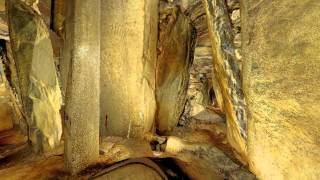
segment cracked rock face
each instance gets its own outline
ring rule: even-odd
[[[60,118],[61,94],[53,57],[52,47],[47,26],[41,17],[30,7],[19,1],[13,0],[7,2],[11,43],[13,54],[17,68],[21,97],[26,114],[30,130],[30,137],[32,142],[37,145],[36,151],[42,151],[42,150],[53,146],[59,143],[62,132],[61,117]]]
[[[251,168],[256,174],[259,179],[318,179],[320,174],[320,142],[320,123],[319,119],[320,109],[319,103],[320,97],[319,85],[320,65],[319,51],[320,41],[320,24],[318,20],[320,8],[319,2],[315,0],[308,0],[258,1],[243,1],[244,17],[242,17],[244,39],[243,43],[244,59],[244,89],[249,108],[248,145],[248,150]]]

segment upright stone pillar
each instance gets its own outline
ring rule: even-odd
[[[55,145],[59,144],[62,132],[62,126],[60,113],[61,101],[61,93],[58,81],[58,78],[54,61],[51,41],[48,28],[41,16],[35,12],[33,8],[18,0],[6,0],[6,6],[8,15],[10,35],[10,39],[13,57],[16,65],[19,85],[19,90],[24,109],[25,116],[28,122],[29,137],[36,152],[46,151]]]
[[[157,112],[156,117],[157,127],[160,132],[164,132],[172,130],[177,125],[184,108],[187,98],[187,93],[189,78],[189,73],[193,58],[193,54],[195,42],[195,29],[191,24],[190,19],[182,13],[178,6],[165,2],[160,2],[159,34],[158,47],[158,54],[156,74],[156,90]]]
[[[319,19],[320,13],[320,5],[318,0],[302,0],[260,1],[248,0],[250,1],[241,1],[243,42],[244,61],[243,70],[244,91],[248,104],[249,113],[248,124],[248,153],[251,170],[262,180],[273,179],[281,180],[283,179],[298,180],[304,179],[315,180],[320,178],[320,86],[319,80],[320,74],[320,58],[319,54],[320,40],[320,23]]]
[[[158,0],[142,0],[136,1],[128,0],[124,1],[114,0],[103,0],[101,5],[102,9],[101,16],[101,130],[102,134],[115,135],[130,137],[141,137],[146,132],[150,131],[154,126],[154,117],[156,108],[155,97],[155,83],[156,53],[158,21]]]
[[[99,141],[100,93],[100,18],[100,0],[70,0],[68,6],[68,15],[66,25],[66,52],[65,59],[70,65],[68,75],[66,98],[65,129],[65,163],[66,167],[71,173],[75,173],[85,167],[89,164],[97,160],[99,153]]]

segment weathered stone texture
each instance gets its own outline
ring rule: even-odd
[[[207,33],[202,39],[197,33],[197,40],[195,50],[193,63],[190,69],[189,81],[187,95],[188,101],[185,108],[184,113],[185,118],[189,119],[195,116],[205,110],[207,106],[211,106],[214,104],[210,96],[210,90],[212,90],[212,79],[214,74],[212,73],[213,69],[212,62],[212,52],[211,43]]]
[[[60,115],[61,95],[53,57],[52,47],[47,27],[42,18],[30,7],[22,2],[15,0],[7,0],[7,4],[11,44],[14,59],[16,64],[19,81],[20,93],[30,130],[29,134],[30,138],[34,145],[36,151],[42,151],[49,144],[51,147],[59,143],[62,132],[62,128]]]
[[[101,15],[101,121],[100,125],[102,134],[126,136],[142,136],[143,133],[153,129],[156,106],[155,99],[155,85],[156,51],[158,20],[158,0],[148,1],[150,0],[135,1],[103,0],[101,6],[102,10]]]
[[[67,1],[63,0],[54,0],[53,7],[53,18],[52,16],[53,21],[52,23],[53,27],[52,27],[54,31],[58,34],[63,38],[63,34],[65,21],[66,17],[67,10]]]
[[[0,39],[9,40],[9,32],[7,22],[7,18],[5,6],[5,0],[1,0],[0,3]]]
[[[242,15],[243,28],[244,74],[244,89],[249,108],[248,145],[248,151],[251,168],[260,179],[315,179],[319,179],[320,173],[320,105],[320,86],[319,82],[320,72],[320,59],[319,55],[320,39],[320,23],[319,19],[320,5],[318,0],[307,0],[257,1],[243,1],[242,7],[245,11]]]
[[[216,77],[220,88],[224,103],[224,107],[226,114],[228,130],[227,135],[230,143],[240,155],[240,160],[241,158],[244,164],[246,160],[246,140],[247,134],[246,130],[247,126],[246,117],[246,108],[243,93],[241,88],[242,84],[240,78],[240,73],[237,61],[235,55],[235,49],[233,43],[233,36],[231,24],[225,1],[221,0],[203,0],[206,11],[208,23],[209,35],[212,42],[213,61],[214,71]]]
[[[83,168],[97,160],[99,153],[99,130],[100,108],[100,0],[72,0],[68,2],[68,14],[66,26],[66,37],[64,61],[69,62],[69,67],[68,72],[64,72],[67,76],[66,106],[64,123],[65,123],[65,161],[66,168],[72,173],[76,173]]]
[[[52,6],[52,1],[55,1],[53,0],[38,0],[38,5],[37,5],[39,8],[39,12],[40,10],[41,15],[44,19],[44,20],[48,27],[50,27],[51,23],[51,16],[52,12],[51,14],[52,9],[51,4]]]
[[[181,12],[177,6],[168,4],[161,1],[160,8],[159,32],[158,53],[156,76],[156,90],[157,112],[156,120],[158,128],[160,132],[168,131],[172,130],[176,126],[185,106],[186,101],[190,67],[192,63],[195,40],[195,30],[191,24],[190,20]]]

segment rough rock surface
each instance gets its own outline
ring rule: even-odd
[[[204,4],[206,11],[208,24],[209,34],[212,44],[213,60],[214,72],[217,78],[223,98],[227,124],[228,128],[228,139],[230,143],[238,152],[243,162],[246,162],[246,150],[247,126],[246,107],[242,90],[242,83],[240,79],[240,73],[237,60],[235,54],[235,49],[233,43],[233,33],[227,7],[225,1],[221,0],[201,0]]]
[[[38,4],[39,10],[41,14],[40,14],[44,19],[44,20],[48,27],[50,27],[51,23],[51,14],[52,6],[51,8],[52,4],[52,0],[38,0]]]
[[[66,167],[72,174],[76,173],[80,170],[96,160],[99,155],[99,132],[100,110],[100,0],[72,0],[68,2],[68,13],[66,27],[66,36],[64,61],[69,62],[69,72],[65,72],[68,76],[66,96],[66,107],[64,121],[65,125],[65,129],[64,133],[65,137],[65,163]],[[90,34],[87,30],[90,29]]]
[[[46,25],[41,17],[30,7],[22,2],[15,0],[9,0],[11,1],[6,1],[8,10],[9,25],[11,44],[14,58],[16,63],[19,80],[19,84],[22,101],[29,125],[29,136],[34,145],[36,151],[41,151],[59,143],[62,132],[61,118],[60,116],[61,94],[54,62],[51,42],[49,36],[49,32]]]
[[[249,112],[248,141],[248,151],[251,169],[255,172],[259,179],[291,179],[295,180],[306,179],[314,180],[319,179],[320,173],[320,108],[319,104],[320,98],[320,86],[319,82],[320,72],[320,59],[319,55],[320,37],[320,23],[319,19],[320,5],[318,0],[303,0],[261,1],[250,0],[243,2],[241,10],[245,10],[242,15],[244,63],[243,70],[245,96],[248,101]]]
[[[6,81],[7,81],[5,73],[4,65],[2,59],[0,59],[0,132],[13,128],[14,121],[13,116],[13,109],[10,103],[10,93],[8,89]]]
[[[174,136],[168,136],[165,152],[175,156],[178,165],[188,174],[191,179],[231,179],[236,176],[238,179],[242,179],[247,180],[255,179],[255,176],[250,173],[239,165],[240,164],[234,162],[233,160],[226,156],[224,152],[219,149],[214,145],[210,144],[215,141],[210,134],[208,137],[208,134],[195,131],[190,132],[183,131]]]
[[[177,125],[184,108],[187,99],[187,89],[189,78],[190,67],[192,63],[195,39],[195,30],[191,23],[190,19],[184,15],[176,5],[160,1],[159,37],[158,48],[158,56],[156,70],[156,94],[157,108],[156,119],[157,127],[160,132],[169,131],[173,129]]]
[[[197,32],[197,40],[195,50],[193,63],[190,69],[190,74],[187,95],[187,102],[185,106],[184,113],[179,122],[180,125],[187,125],[191,119],[207,111],[207,107],[214,106],[218,108],[223,112],[223,103],[220,95],[216,95],[220,93],[218,84],[213,85],[213,82],[217,82],[216,81],[213,71],[212,54],[212,49],[211,42],[209,38],[207,33],[202,35]],[[210,114],[205,118],[210,118]],[[206,21],[202,22],[206,24]]]
[[[156,52],[158,21],[158,0],[148,1],[150,0],[135,1],[103,0],[101,5],[102,9],[101,16],[101,103],[101,121],[100,130],[102,134],[117,135],[130,137],[137,136],[141,136],[145,133],[153,129],[156,108],[155,95],[155,82]]]
[[[63,34],[65,21],[66,15],[67,1],[63,0],[54,0],[53,15],[52,20],[53,18],[53,23],[52,21],[53,26],[53,30],[63,38]]]
[[[208,113],[206,107],[214,105],[223,111],[223,105],[222,98],[219,85],[216,80],[213,72],[212,49],[211,42],[209,38],[208,31],[207,20],[204,7],[201,1],[189,0],[184,0],[180,1],[174,1],[173,3],[177,5],[179,8],[190,21],[190,22],[195,29],[196,33],[194,56],[192,64],[190,68],[189,80],[187,94],[187,101],[185,105],[184,111],[179,121],[179,125],[183,125],[184,126],[190,124],[193,118],[203,118],[207,120],[210,119],[215,119],[212,115],[212,113]]]
[[[5,0],[1,0],[0,3],[0,39],[9,40],[9,32],[7,22],[7,18],[5,6]]]

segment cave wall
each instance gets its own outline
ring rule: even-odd
[[[221,89],[221,93],[223,98],[223,102],[226,115],[227,131],[228,140],[229,142],[239,155],[239,159],[245,164],[247,160],[247,146],[246,142],[247,136],[247,119],[246,104],[242,89],[242,84],[240,76],[240,71],[238,61],[236,57],[235,48],[233,41],[234,40],[234,36],[228,11],[226,2],[222,0],[202,0],[206,12],[209,34],[210,39],[212,43],[213,65],[214,72],[218,83]]]
[[[318,81],[320,74],[320,58],[319,54],[320,38],[320,21],[318,21],[320,9],[319,0],[303,0],[261,1],[250,0],[242,2],[243,52],[244,56],[243,75],[244,89],[249,111],[248,122],[248,153],[251,169],[259,179],[318,179],[320,174],[320,123],[319,119],[320,109],[320,85]]]

